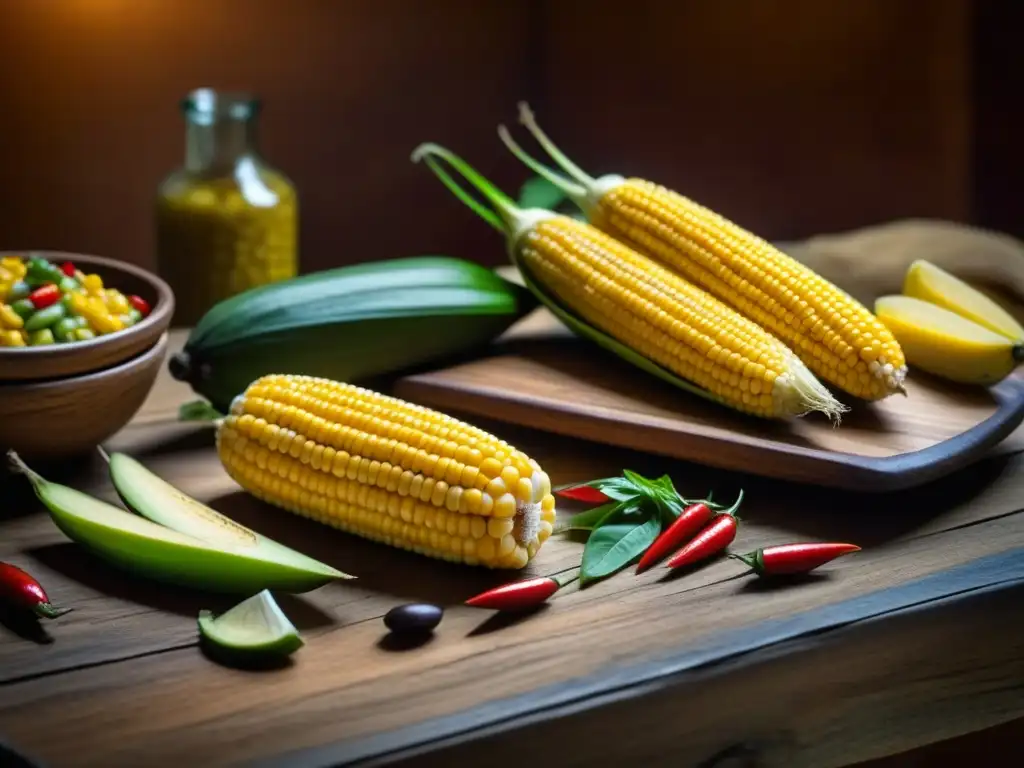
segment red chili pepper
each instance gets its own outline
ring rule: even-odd
[[[690,565],[703,560],[725,549],[735,538],[739,520],[734,514],[720,513],[689,543],[665,564],[670,568],[676,568]]]
[[[466,606],[507,611],[525,610],[544,602],[562,587],[579,578],[578,574],[570,578],[554,576],[538,577],[510,583],[484,592],[466,601]]]
[[[60,608],[51,604],[47,595],[40,583],[22,569],[10,564],[0,562],[0,597],[16,606],[33,611],[38,616],[52,619],[69,612],[71,609]]]
[[[845,543],[798,543],[761,548],[749,553],[740,555],[730,555],[735,559],[742,561],[750,567],[760,576],[775,575],[789,575],[806,573],[840,556],[858,551],[861,547]]]
[[[601,491],[588,485],[579,485],[555,490],[555,494],[559,496],[587,503],[605,503],[611,499]]]
[[[52,283],[40,287],[30,293],[28,297],[36,309],[43,309],[54,304],[59,300],[61,295],[58,286]]]
[[[150,312],[150,304],[144,299],[137,295],[132,295],[127,297],[129,304],[143,315],[143,317],[147,316]]]
[[[75,277],[76,269],[75,265],[70,261],[66,261],[61,265],[61,269],[64,274],[69,277]]]
[[[679,516],[647,549],[635,569],[637,574],[643,572],[693,538],[716,514],[705,502],[698,502],[686,507]],[[732,516],[736,512],[743,497],[742,489],[737,499],[731,508],[721,513]]]

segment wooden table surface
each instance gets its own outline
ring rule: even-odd
[[[747,495],[736,552],[783,541],[817,538],[852,540],[865,548],[801,584],[769,587],[743,576],[740,564],[725,558],[677,579],[655,569],[637,577],[630,570],[581,591],[572,586],[537,613],[511,621],[460,605],[465,598],[508,577],[442,563],[372,544],[263,505],[242,493],[220,468],[208,428],[175,423],[175,409],[193,393],[165,375],[136,419],[106,446],[131,453],[178,487],[248,525],[359,577],[300,596],[280,596],[280,603],[308,641],[287,666],[262,672],[231,669],[208,659],[197,645],[196,616],[201,607],[222,610],[237,601],[153,584],[104,565],[62,536],[18,477],[1,477],[0,558],[28,569],[44,583],[53,599],[76,610],[36,631],[6,615],[0,635],[0,740],[33,760],[48,766],[379,765],[745,765],[825,768],[856,763],[1023,717],[1024,705],[1024,455],[1004,452],[925,488],[883,496],[830,491],[763,480],[481,422],[539,459],[556,484],[617,474],[625,467],[648,475],[669,472],[683,494],[731,497],[741,486]],[[429,643],[404,648],[390,640],[380,618],[389,608],[407,600],[430,600],[446,606],[445,618]],[[53,477],[114,500],[99,457],[47,470]],[[577,564],[583,544],[558,535],[547,542],[528,574],[547,572]]]

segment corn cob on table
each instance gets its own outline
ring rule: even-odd
[[[252,498],[230,477],[206,428],[177,422],[174,410],[190,396],[185,386],[165,375],[136,419],[106,447],[140,456],[170,483],[244,524],[359,577],[280,601],[307,641],[285,667],[248,673],[213,663],[196,646],[195,611],[212,606],[209,596],[132,581],[70,544],[17,488],[14,515],[0,520],[0,559],[30,569],[46,582],[51,598],[76,610],[45,628],[54,641],[41,646],[12,632],[0,633],[0,734],[5,745],[46,765],[461,765],[484,761],[488,765],[696,765],[738,754],[772,765],[847,765],[1024,717],[1020,688],[1024,683],[1024,526],[1017,510],[1024,487],[1024,465],[1013,437],[1006,452],[916,491],[877,496],[770,481],[474,418],[469,420],[534,459],[557,485],[618,474],[625,467],[652,478],[666,472],[683,493],[733,498],[742,487],[745,497],[736,552],[770,540],[835,538],[860,542],[863,552],[794,588],[772,588],[741,578],[737,562],[723,559],[681,579],[627,572],[582,590],[569,586],[546,609],[514,620],[460,605],[467,597],[502,580],[494,572],[367,541]],[[444,605],[446,615],[429,642],[412,646],[391,643],[380,617],[410,599]],[[523,570],[524,576],[549,573],[578,564],[581,543],[555,534]],[[64,470],[62,478],[101,497],[114,498],[100,458],[92,466]],[[559,504],[559,517],[571,518],[574,508]]]

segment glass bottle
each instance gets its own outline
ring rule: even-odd
[[[200,88],[190,94],[180,103],[186,126],[184,166],[170,174],[159,186],[156,205],[156,248],[157,270],[176,294],[174,326],[193,326],[215,303],[250,288],[296,276],[298,272],[298,209],[296,192],[290,180],[260,157],[257,148],[258,100],[245,94],[227,94]]]

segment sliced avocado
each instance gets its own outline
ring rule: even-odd
[[[277,561],[258,556],[259,550],[221,547],[160,525],[69,487],[48,481],[27,466],[14,452],[7,453],[15,468],[28,477],[37,496],[48,510],[57,527],[71,539],[113,565],[128,571],[160,581],[216,592],[253,594],[265,588],[296,593],[309,591],[346,575],[323,564],[311,569],[302,562]]]
[[[182,492],[126,454],[114,453],[109,456],[109,469],[112,481],[118,493],[127,506],[141,516],[168,528],[198,539],[216,547],[240,551],[248,557],[334,578],[354,578],[233,521],[217,511]]]

